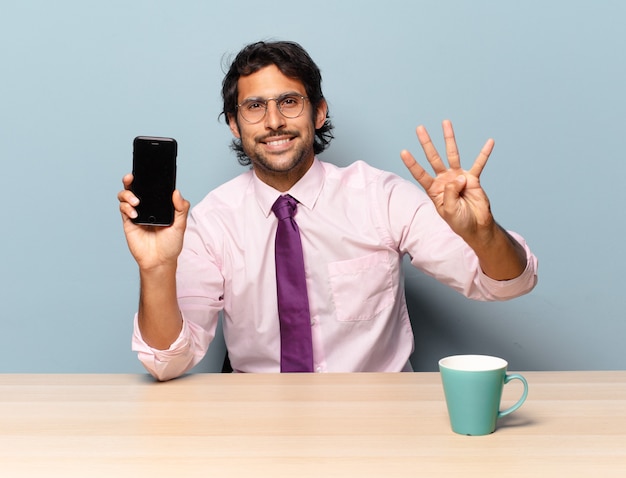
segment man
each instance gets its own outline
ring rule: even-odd
[[[136,226],[132,221],[138,200],[129,190],[133,175],[123,177],[124,190],[118,194],[126,239],[140,270],[140,299],[132,343],[146,369],[162,381],[182,374],[202,359],[215,333],[219,310],[224,312],[224,336],[233,370],[244,372],[274,372],[289,370],[282,356],[294,340],[280,335],[287,329],[278,303],[306,298],[303,348],[305,371],[410,371],[409,357],[413,350],[413,337],[405,301],[401,258],[408,253],[413,265],[469,297],[478,300],[506,300],[530,291],[536,283],[537,261],[521,237],[498,226],[478,180],[495,143],[489,139],[468,171],[462,170],[450,121],[442,123],[449,166],[445,166],[423,126],[416,133],[435,175],[431,177],[406,150],[401,153],[402,160],[426,193],[413,183],[360,162],[341,169],[316,158],[332,140],[327,104],[322,94],[320,70],[300,45],[289,42],[260,42],[245,47],[234,60],[223,82],[224,114],[234,138],[233,145],[241,164],[251,164],[251,169],[211,192],[188,214],[189,204],[178,191],[174,191],[175,221],[167,228]],[[272,209],[282,195],[290,199],[301,241],[305,291],[282,295],[278,269],[283,252],[278,252],[278,220]]]

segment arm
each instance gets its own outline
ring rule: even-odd
[[[493,279],[502,281],[517,278],[525,270],[527,262],[526,253],[519,243],[497,224],[491,213],[489,200],[480,184],[480,175],[493,149],[494,143],[491,139],[486,142],[469,171],[462,170],[452,125],[449,121],[443,121],[443,130],[449,167],[446,166],[436,150],[424,126],[417,126],[417,135],[427,159],[436,174],[431,177],[407,150],[401,151],[401,158],[413,176],[424,189],[433,202],[438,212],[454,232],[462,238],[475,252],[484,273]]]
[[[143,340],[150,346],[157,349],[167,349],[179,336],[182,326],[182,317],[178,306],[176,294],[176,270],[178,257],[181,252],[189,204],[176,190],[173,195],[175,214],[174,223],[170,227],[142,226],[134,224],[131,219],[137,216],[135,208],[139,201],[129,189],[133,179],[132,173],[123,178],[124,189],[118,195],[124,230],[129,248],[139,267],[140,277],[140,298],[138,316],[138,322]]]

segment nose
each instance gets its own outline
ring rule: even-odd
[[[266,128],[274,130],[281,128],[285,125],[285,118],[279,110],[277,101],[273,99],[269,99],[267,103],[267,108],[264,120]]]

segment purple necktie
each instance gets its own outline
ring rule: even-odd
[[[278,223],[275,242],[275,253],[277,292],[281,342],[281,372],[313,372],[313,359],[310,315],[306,283],[302,248],[299,229],[293,217],[296,213],[297,203],[295,199],[287,194],[279,197],[273,205],[272,210],[278,219]]]

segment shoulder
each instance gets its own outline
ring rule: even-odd
[[[382,180],[386,177],[394,174],[374,167],[363,161],[358,160],[345,167],[340,167],[330,163],[325,162],[321,162],[324,169],[326,180],[340,182],[342,185],[350,187],[363,187]]]
[[[345,167],[339,167],[329,163],[321,162],[324,168],[327,182],[334,183],[341,187],[353,189],[368,189],[372,190],[377,194],[387,195],[399,192],[406,194],[416,195],[423,201],[423,191],[412,181],[410,181],[394,173],[374,167],[363,161],[359,160]]]
[[[227,234],[240,230],[246,215],[242,213],[242,209],[246,207],[247,200],[251,195],[251,185],[252,179],[251,172],[246,172],[222,184],[211,191],[191,209],[188,219],[185,234],[185,250],[203,251],[211,250],[214,257],[219,257]]]
[[[242,202],[249,193],[252,187],[253,172],[249,170],[222,184],[208,193],[193,209],[196,214],[223,209],[236,209]]]

